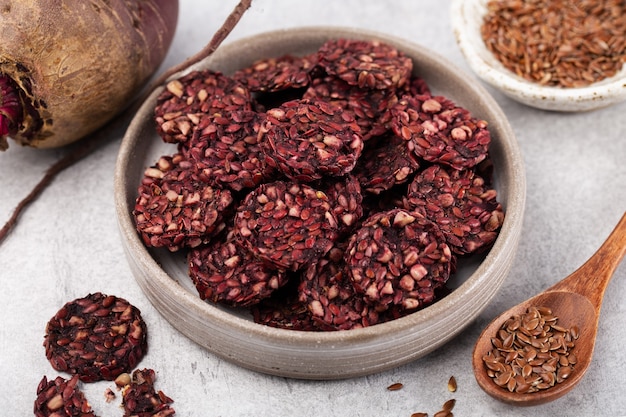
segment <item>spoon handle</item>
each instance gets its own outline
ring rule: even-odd
[[[548,289],[550,291],[557,290],[565,290],[578,293],[588,298],[594,306],[597,314],[599,314],[603,296],[606,288],[615,270],[626,253],[626,212],[606,240],[590,259],[575,271],[563,280]]]

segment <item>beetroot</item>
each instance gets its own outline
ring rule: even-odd
[[[178,0],[121,0],[99,1],[67,0],[23,0],[7,3],[0,12],[0,26],[2,33],[0,44],[0,149],[7,149],[7,136],[21,144],[41,148],[58,147],[75,141],[91,133],[109,121],[127,105],[161,64],[172,41],[178,19]]]

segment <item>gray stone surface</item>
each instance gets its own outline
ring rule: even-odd
[[[473,378],[470,359],[473,345],[482,328],[499,312],[544,289],[570,273],[591,256],[623,214],[626,206],[626,103],[588,113],[566,114],[539,111],[517,103],[489,88],[509,118],[525,157],[528,187],[527,207],[522,238],[515,262],[502,290],[474,324],[444,347],[422,359],[390,371],[361,378],[330,382],[293,380],[253,373],[217,358],[182,336],[155,311],[134,281],[125,260],[117,229],[113,201],[113,173],[124,122],[112,126],[103,133],[113,139],[86,159],[62,173],[22,217],[18,226],[0,248],[0,276],[3,287],[0,305],[0,392],[1,416],[25,416],[31,413],[37,385],[43,375],[53,378],[58,375],[47,362],[42,345],[45,324],[64,302],[97,291],[123,296],[141,309],[149,327],[149,353],[139,366],[157,369],[157,387],[173,398],[177,416],[408,416],[421,410],[432,416],[448,398],[456,398],[455,416],[526,415],[565,416],[626,415],[623,380],[626,373],[626,326],[626,264],[618,268],[605,297],[594,361],[580,385],[566,397],[549,404],[528,409],[507,406],[483,394]],[[449,19],[448,1],[256,0],[228,40],[278,28],[327,25],[369,28],[405,38],[438,52],[470,72],[456,45]],[[14,145],[0,156],[0,222],[5,222],[14,207],[62,151],[19,148]],[[216,2],[181,0],[180,26],[164,67],[177,63],[201,48],[237,2]],[[101,381],[84,387],[96,412],[102,416],[120,415],[120,393],[112,404],[104,401],[104,390],[113,384]],[[457,378],[459,389],[452,395],[445,386],[451,374]],[[391,392],[385,388],[396,381],[405,384],[402,390]]]

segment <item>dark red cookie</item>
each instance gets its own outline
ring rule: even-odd
[[[270,297],[251,307],[251,312],[255,323],[262,324],[271,327],[289,330],[310,331],[325,331],[334,329],[322,327],[319,321],[314,320],[305,303],[301,302],[298,297],[297,288],[298,279],[293,277],[286,286],[280,289]]]
[[[263,182],[267,182],[272,177],[275,170],[267,166],[264,154],[258,142],[258,134],[260,117],[256,112],[248,111],[231,112],[228,117],[217,115],[204,117],[200,123],[196,132],[190,140],[181,147],[181,152],[196,165],[196,170],[201,173],[201,177],[210,185],[238,191],[248,188],[253,188]]]
[[[349,275],[344,258],[344,251],[347,244],[343,243],[337,245],[317,262],[308,266],[302,273],[298,290],[299,300],[306,305],[314,321],[319,323],[324,328],[335,330],[344,330],[372,325],[379,322],[379,312],[364,299],[363,295],[356,292]]]
[[[360,129],[363,140],[367,141],[373,137],[383,134],[388,130],[381,118],[397,103],[398,98],[394,89],[386,90],[371,90],[359,88],[333,76],[327,76],[320,78],[313,79],[310,86],[302,96],[306,99],[321,99],[340,106],[346,111],[352,113]]]
[[[358,179],[363,189],[369,193],[378,194],[399,184],[405,183],[411,179],[413,174],[420,166],[419,160],[415,155],[407,146],[407,142],[390,132],[388,134],[372,140],[367,143],[368,145],[364,150],[362,157],[357,164],[353,173]]]
[[[138,309],[124,299],[99,293],[95,293],[66,303],[47,324],[44,345],[47,358],[55,370],[78,375],[81,380],[87,382],[102,380],[113,380],[122,373],[128,372],[138,364],[147,351],[147,328]]]
[[[321,328],[319,323],[314,320],[305,304],[294,298],[281,300],[275,299],[264,300],[260,303],[252,307],[253,319],[255,323],[277,328],[288,330],[311,331],[330,331],[334,329]]]
[[[35,417],[98,417],[91,408],[83,393],[78,387],[79,378],[75,374],[69,381],[59,376],[55,380],[48,381],[46,376],[43,377],[38,386],[37,391],[37,397],[34,403],[34,413]]]
[[[319,185],[328,197],[331,204],[331,209],[338,222],[339,234],[344,235],[350,233],[358,223],[362,217],[364,212],[362,204],[363,198],[361,192],[361,186],[359,180],[354,176],[350,174],[343,177],[333,178],[328,178]]]
[[[267,263],[257,258],[246,248],[235,241],[231,232],[223,239],[217,239],[207,245],[191,250],[188,256],[189,274],[201,298],[215,302],[235,306],[245,307],[255,304],[268,297],[287,282],[287,275],[284,271],[269,267]]]
[[[317,54],[302,56],[286,55],[276,58],[268,58],[257,61],[250,66],[237,71],[233,75],[233,79],[237,80],[247,87],[251,92],[275,92],[293,88],[302,88],[307,86],[310,82],[310,74],[317,62]]]
[[[390,89],[399,87],[405,84],[414,68],[411,60],[393,46],[377,41],[366,41],[346,39],[327,40],[318,50],[318,62],[329,74],[337,76],[352,85],[356,85],[361,88],[376,89]]]
[[[239,82],[219,72],[208,70],[192,71],[192,72],[168,83],[162,93],[158,96],[154,116],[158,133],[165,142],[176,143],[184,143],[191,137],[203,118],[217,114],[226,117],[232,112],[252,110],[252,98],[248,89]]]
[[[390,112],[391,116],[390,126],[397,135],[405,140],[412,151],[418,156],[429,162],[437,162],[449,165],[456,169],[465,169],[473,167],[486,158],[491,138],[486,121],[474,118],[468,110],[458,106],[450,100],[441,96],[421,95],[423,96],[403,96]]]
[[[325,176],[340,176],[352,171],[364,147],[359,128],[353,116],[346,112],[340,107],[322,100],[310,99],[288,101],[278,108],[268,110],[260,132],[262,136],[261,146],[265,153],[267,164],[276,168],[289,178],[296,181],[308,182],[320,179]]]
[[[330,250],[338,235],[338,223],[333,213],[331,204],[326,194],[307,185],[293,182],[276,181],[259,186],[247,195],[235,214],[235,235],[254,255],[278,268],[293,270],[297,270],[310,263],[314,262]]]
[[[209,185],[211,181],[192,161],[179,152],[173,156],[162,156],[154,166],[147,169],[140,185],[133,213],[137,230],[146,245],[152,247],[165,247],[172,251],[176,251],[183,247],[197,247],[225,228],[225,222],[231,210],[233,197],[230,191]]]
[[[145,369],[141,370],[135,370],[132,374],[130,383],[122,388],[122,404],[124,411],[124,417],[163,417],[175,415],[175,410],[169,405],[174,402],[160,390],[156,391],[154,384],[156,377],[155,372],[151,369]]]
[[[472,170],[459,171],[439,165],[433,165],[417,175],[409,186],[407,194],[408,206],[436,223],[442,231],[453,252],[460,254],[467,254],[488,248],[495,240],[504,219],[504,213],[501,205],[497,200],[497,191],[487,186],[483,178]]]
[[[408,310],[416,310],[433,302],[436,288],[443,286],[450,276],[452,261],[452,255],[443,235],[437,226],[417,213],[399,209],[376,213],[366,219],[350,239],[346,254],[346,261],[353,284],[357,292],[364,295],[369,302],[376,306],[385,307],[396,305]]]

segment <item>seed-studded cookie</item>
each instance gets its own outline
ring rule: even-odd
[[[78,375],[81,380],[87,382],[102,380],[112,380],[120,374],[132,370],[147,352],[147,328],[138,309],[122,298],[100,293],[95,293],[66,303],[47,324],[44,345],[47,358],[55,370]]]
[[[137,230],[146,245],[152,247],[165,247],[172,251],[176,251],[183,247],[197,247],[225,228],[225,219],[228,218],[233,201],[233,196],[229,190],[209,185],[213,179],[206,178],[205,173],[198,169],[197,165],[182,154],[178,153],[173,156],[162,156],[156,164],[145,171],[144,177],[138,189],[138,195],[133,212]]]
[[[452,255],[443,235],[437,226],[417,213],[399,209],[376,213],[364,221],[362,225],[351,238],[346,253],[346,261],[353,284],[357,292],[364,295],[368,301],[374,305],[383,307],[396,305],[408,310],[415,310],[431,303],[434,299],[436,289],[446,283],[450,275],[452,262]]]
[[[172,143],[185,143],[191,136],[203,117],[218,114],[227,117],[230,112],[252,110],[252,98],[249,91],[243,84],[219,72],[208,70],[193,71],[178,79],[170,81],[157,99],[154,118],[156,123],[157,131],[164,141]]]
[[[334,329],[322,327],[320,321],[315,321],[309,311],[305,303],[301,302],[298,295],[297,288],[299,281],[297,276],[292,276],[287,284],[278,290],[270,297],[251,307],[251,312],[255,323],[288,330],[313,331],[319,331],[332,330]]]
[[[452,166],[456,169],[465,169],[473,167],[486,158],[491,138],[486,121],[474,118],[469,111],[456,105],[453,101],[441,96],[422,95],[424,96],[405,96],[392,108],[390,126],[395,133],[406,141],[411,150],[418,156],[429,162],[437,162]]]
[[[197,171],[201,173],[202,178],[210,185],[238,191],[248,188],[252,188],[271,179],[275,171],[266,164],[264,154],[258,142],[258,135],[260,116],[254,111],[236,111],[230,113],[228,117],[217,115],[204,117],[192,138],[181,147],[181,153],[194,163]]]
[[[406,141],[397,136],[390,131],[385,135],[368,142],[368,146],[364,150],[362,157],[358,162],[353,173],[358,179],[363,189],[369,193],[378,194],[395,186],[407,182],[411,176],[420,166],[419,160],[407,145]]]
[[[327,195],[307,185],[294,182],[277,181],[259,186],[247,195],[235,214],[235,235],[254,255],[278,268],[296,270],[318,259],[331,249],[338,235],[338,223],[333,213],[331,204]]]
[[[233,79],[237,80],[247,87],[251,92],[275,92],[293,88],[300,88],[307,87],[310,82],[310,74],[317,62],[317,54],[301,56],[296,56],[287,54],[276,58],[268,58],[259,60],[255,62],[250,66],[237,71],[233,75]]]
[[[259,304],[252,306],[251,311],[253,315],[253,319],[255,323],[262,324],[267,326],[289,330],[312,331],[329,331],[334,329],[321,327],[320,323],[316,322],[308,310],[306,305],[297,299],[297,295],[292,295],[292,297],[279,299],[277,298],[272,298],[261,301]]]
[[[174,401],[161,391],[157,391],[154,386],[156,375],[153,369],[138,370],[133,371],[130,379],[130,383],[122,388],[122,406],[124,410],[124,417],[165,417],[174,415],[175,411],[170,405]]]
[[[384,134],[387,130],[385,123],[381,121],[382,117],[398,100],[395,89],[381,90],[374,90],[364,89],[349,84],[336,76],[327,76],[313,79],[309,87],[302,96],[306,99],[318,98],[340,106],[346,111],[354,115],[355,119],[361,130],[361,135],[365,142],[371,138]]]
[[[43,377],[38,386],[37,391],[37,397],[34,403],[34,413],[35,417],[97,417],[83,393],[78,386],[79,378],[75,374],[71,379],[67,380],[59,376],[53,380],[48,381],[46,376]]]
[[[338,222],[339,234],[342,236],[351,232],[362,217],[364,212],[362,204],[363,199],[360,182],[355,176],[349,174],[343,177],[328,178],[320,183],[320,188],[328,197],[331,204],[331,209]]]
[[[301,275],[298,290],[299,300],[306,305],[314,321],[319,323],[326,328],[336,330],[344,330],[372,325],[379,322],[379,315],[375,308],[366,302],[362,295],[356,292],[349,276],[344,257],[344,253],[347,243],[341,243],[336,246],[317,262],[304,269]]]
[[[313,99],[291,100],[277,108],[268,110],[260,132],[262,136],[261,146],[266,156],[267,164],[276,168],[289,178],[297,181],[308,182],[320,179],[325,176],[338,176],[346,174],[352,170],[361,154],[363,145],[360,129],[352,115],[344,111],[341,107],[325,101]]]
[[[404,316],[416,310],[405,308],[401,305],[379,305],[369,302],[366,296],[357,292],[354,287],[343,255],[347,242],[335,246],[330,252],[316,263],[308,266],[301,274],[298,290],[299,300],[306,305],[316,325],[324,330],[345,330],[364,327],[382,323]]]
[[[475,252],[489,247],[495,240],[504,218],[504,213],[501,205],[497,200],[497,191],[486,185],[484,179],[472,170],[459,171],[440,165],[433,165],[417,175],[409,186],[407,194],[407,203],[410,208],[421,213],[426,217],[438,224],[453,252],[461,255]]]
[[[337,76],[352,85],[356,85],[361,88],[378,89],[387,89],[400,87],[406,83],[413,69],[412,60],[394,47],[379,41],[366,41],[347,39],[328,40],[318,49],[318,62],[329,74]]]
[[[216,239],[207,245],[191,250],[188,256],[189,274],[201,298],[204,299],[229,305],[243,307],[255,304],[268,297],[275,291],[286,283],[288,279],[286,272],[269,266],[267,263],[257,258],[246,248],[235,241],[232,233],[228,233],[224,239]]]

